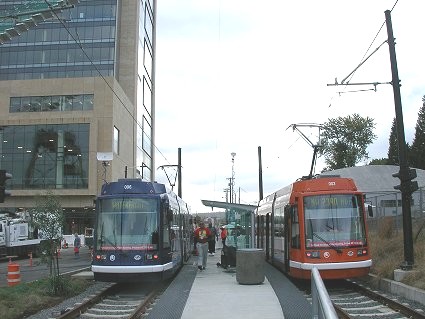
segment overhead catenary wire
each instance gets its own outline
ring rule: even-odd
[[[368,53],[380,34],[385,24],[385,20],[384,20],[369,46],[361,59],[361,61],[355,69],[350,73],[339,83],[338,83],[336,78],[335,80],[335,84],[328,84],[328,86],[346,85],[344,87],[345,90],[354,76],[356,72],[367,60],[381,48],[384,43],[387,43],[387,40],[383,41],[372,53],[368,55]],[[390,82],[373,82],[369,84],[390,84],[392,83]],[[396,0],[390,11],[392,12],[397,4],[399,0]],[[366,90],[358,90],[356,91],[350,91],[353,92],[362,92]],[[343,93],[350,93],[348,92],[336,92],[340,95]],[[354,82],[352,85],[356,85]],[[376,90],[376,85],[375,86],[375,92]],[[331,106],[331,103],[328,105]],[[362,85],[364,84],[360,84],[358,85]]]

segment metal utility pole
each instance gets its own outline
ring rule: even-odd
[[[393,34],[390,10],[386,10],[385,14],[387,30],[392,76],[392,81],[396,118],[396,123],[400,171],[392,176],[397,177],[401,180],[401,184],[393,188],[401,190],[402,200],[403,226],[404,248],[404,256],[405,260],[401,266],[402,270],[412,270],[414,262],[411,213],[411,194],[419,188],[417,182],[412,182],[412,179],[416,178],[416,172],[414,169],[410,169],[407,162],[407,146],[405,140],[404,126],[402,108],[401,102],[400,85],[395,49],[395,43]]]
[[[181,199],[182,197],[182,179],[181,162],[181,148],[178,148],[178,195]]]
[[[233,199],[234,194],[234,181],[235,177],[234,164],[234,158],[236,155],[236,153],[234,152],[231,153],[232,159],[232,174],[230,180],[229,187],[230,185],[230,203],[233,203],[237,201]]]
[[[262,161],[261,150],[261,146],[258,146],[258,151],[259,169],[259,200],[261,201],[263,198],[263,188],[262,171]]]

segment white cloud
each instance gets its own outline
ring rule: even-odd
[[[231,152],[236,152],[234,167],[236,190],[241,189],[241,203],[252,203],[258,200],[258,146],[262,146],[264,196],[309,173],[313,150],[297,133],[287,128],[291,123],[322,123],[331,118],[357,113],[375,119],[377,139],[368,149],[371,158],[386,158],[390,128],[395,115],[392,85],[377,85],[377,92],[346,93],[347,91],[373,88],[369,86],[330,87],[326,84],[343,80],[360,62],[370,45],[369,55],[387,38],[384,11],[393,7],[395,1],[377,0],[340,1],[336,0],[313,1],[249,0],[216,1],[196,0],[160,0],[158,4],[157,28],[156,119],[156,146],[161,152],[156,155],[157,165],[177,164],[177,148],[182,147],[183,185],[183,198],[198,212],[209,211],[201,204],[200,199],[224,200],[224,192],[231,174]],[[423,79],[425,45],[416,34],[425,27],[421,16],[425,8],[424,1],[417,0],[397,3],[392,15],[398,64],[407,143],[411,142],[422,97],[425,93]],[[352,77],[351,82],[390,82],[391,78],[388,44],[384,44]],[[164,173],[157,171],[157,181],[167,182]],[[306,129],[305,133],[315,142],[315,131]],[[318,159],[317,172],[323,167],[323,161]]]

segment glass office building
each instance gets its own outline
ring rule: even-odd
[[[0,167],[14,176],[7,184],[13,196],[7,198],[2,209],[11,211],[26,210],[34,206],[34,196],[48,189],[60,196],[66,219],[65,233],[80,232],[93,224],[94,200],[103,183],[126,176],[154,180],[154,161],[155,101],[154,96],[155,74],[155,32],[156,0],[80,0],[72,7],[51,13],[51,17],[35,23],[32,27],[0,45]],[[3,22],[16,13],[20,13],[18,19],[30,19],[45,1],[8,1],[0,2],[0,14]]]

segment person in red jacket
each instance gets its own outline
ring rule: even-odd
[[[227,231],[225,227],[223,226],[221,226],[221,230],[220,237],[221,235],[223,249],[224,249],[227,236]]]
[[[194,236],[194,241],[195,239],[198,255],[198,269],[201,270],[205,269],[206,267],[208,248],[208,239],[211,234],[210,229],[206,228],[204,222],[201,221],[199,224],[199,227],[195,229]]]

